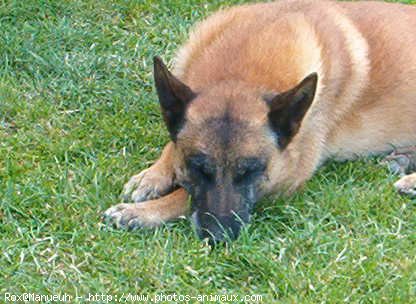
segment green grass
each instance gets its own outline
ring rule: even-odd
[[[416,298],[416,202],[397,195],[392,186],[394,179],[375,159],[339,164],[331,163],[321,169],[302,191],[290,198],[265,200],[258,207],[252,223],[237,241],[225,247],[212,250],[197,239],[188,221],[182,220],[154,230],[145,230],[132,233],[104,230],[100,225],[100,216],[105,209],[118,202],[123,183],[133,174],[149,166],[159,154],[168,137],[162,123],[151,77],[151,57],[161,55],[169,62],[192,24],[222,5],[224,1],[175,0],[61,1],[0,1],[0,300],[5,292],[15,293],[30,292],[45,294],[67,293],[73,296],[91,293],[119,294],[123,293],[142,294],[262,294],[264,302],[303,303],[410,303]],[[242,1],[226,1],[227,6]]]

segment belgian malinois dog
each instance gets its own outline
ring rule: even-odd
[[[315,170],[329,158],[344,160],[362,156],[393,152],[392,146],[401,148],[388,157],[395,168],[404,173],[415,165],[416,151],[412,146],[416,144],[416,6],[375,2],[339,2],[303,0],[283,1],[239,6],[219,11],[198,25],[178,53],[172,74],[158,56],[154,60],[154,79],[163,117],[171,139],[154,165],[129,180],[123,191],[125,202],[108,209],[103,217],[117,227],[131,229],[144,226],[156,226],[166,221],[190,214],[201,238],[207,238],[214,242],[237,237],[242,226],[249,221],[255,203],[264,196],[275,193],[291,193],[311,177]],[[402,192],[415,193],[416,174],[404,176],[396,185]]]

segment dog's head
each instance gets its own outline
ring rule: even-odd
[[[274,163],[279,162],[279,157],[290,143],[292,138],[298,131],[302,120],[314,97],[317,83],[317,74],[310,75],[294,88],[284,93],[266,94],[258,89],[252,89],[240,82],[225,81],[196,92],[171,74],[160,59],[155,58],[154,65],[155,82],[163,116],[172,140],[175,144],[176,170],[177,181],[192,195],[192,215],[201,239],[207,237],[212,241],[218,241],[228,237],[232,239],[237,237],[243,224],[248,222],[255,203],[264,193],[265,186],[274,175],[279,174]]]

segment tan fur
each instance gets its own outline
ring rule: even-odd
[[[311,72],[318,72],[319,81],[316,96],[302,123],[301,128],[284,151],[274,153],[268,170],[269,180],[264,186],[265,193],[274,193],[285,188],[296,189],[312,176],[317,167],[328,158],[349,159],[359,155],[377,154],[389,151],[395,146],[408,146],[416,143],[416,7],[397,4],[387,4],[379,2],[340,3],[329,1],[295,0],[282,0],[277,2],[238,6],[218,12],[196,26],[187,42],[179,51],[175,63],[175,74],[196,92],[204,92],[188,108],[188,119],[195,124],[231,109],[232,116],[250,121],[254,128],[262,126],[267,118],[267,107],[259,99],[259,92],[283,92],[292,88]],[[167,168],[174,168],[170,175],[181,174],[182,150],[177,146],[169,162],[164,163]],[[189,140],[204,149],[207,142],[190,135]],[[241,150],[254,152],[256,148],[253,144]],[[193,133],[185,128],[184,133]],[[178,212],[172,212],[172,219]]]

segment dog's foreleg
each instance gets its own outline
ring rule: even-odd
[[[160,157],[152,166],[136,175],[132,176],[129,181],[125,185],[122,193],[123,201],[126,202],[138,202],[150,200],[158,198],[172,191],[174,187],[174,169],[173,165],[174,157],[173,155],[174,151],[174,145],[171,141],[165,147]]]
[[[171,193],[158,199],[137,203],[124,203],[116,205],[110,208],[103,214],[103,221],[118,228],[132,230],[142,227],[154,227],[170,220],[172,220],[188,214],[190,207],[187,193],[183,188],[179,188]]]

